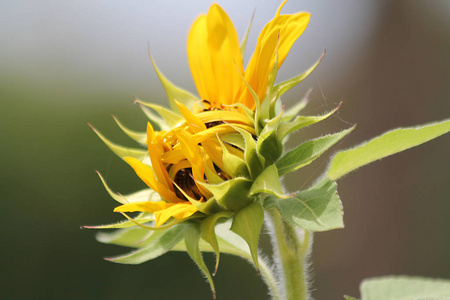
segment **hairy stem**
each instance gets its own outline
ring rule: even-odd
[[[307,276],[306,273],[306,260],[309,253],[311,235],[309,231],[301,231],[295,228],[284,220],[277,209],[271,209],[269,212],[270,217],[269,226],[271,230],[271,239],[274,251],[274,258],[278,273],[277,276],[286,300],[307,300],[309,297]]]

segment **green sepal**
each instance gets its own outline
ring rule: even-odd
[[[200,212],[208,215],[222,210],[222,209],[217,203],[216,199],[213,198],[213,197],[204,202],[202,201],[197,200],[191,197],[181,188],[174,182],[173,183],[178,189],[186,198],[190,203],[196,207],[199,211]]]
[[[217,238],[215,231],[215,227],[217,222],[220,218],[229,218],[235,213],[228,211],[224,211],[211,215],[203,220],[200,226],[202,239],[209,243],[213,249],[215,253],[216,259],[215,269],[213,273],[213,277],[216,274],[219,264],[220,255],[219,246]]]
[[[135,101],[154,110],[163,118],[170,128],[174,127],[176,125],[182,121],[184,120],[180,114],[174,112],[179,110],[178,109],[174,111],[168,109],[162,106],[150,103],[142,102],[141,100],[137,100]]]
[[[272,164],[281,156],[283,149],[282,145],[277,138],[277,131],[269,131],[259,137],[257,141],[256,147],[258,155],[264,157],[264,161],[265,161],[264,165],[268,165]]]
[[[428,278],[407,276],[385,276],[387,277],[372,278],[364,280],[360,286],[361,298],[365,300],[377,300],[381,299],[386,300],[446,300],[450,299],[450,280]]]
[[[88,124],[101,140],[106,144],[109,149],[122,159],[125,157],[132,157],[137,159],[141,161],[143,161],[148,155],[147,151],[139,149],[133,148],[124,147],[113,143],[104,136],[90,124]]]
[[[198,224],[188,224],[184,232],[184,239],[187,251],[190,256],[196,264],[207,279],[210,285],[211,290],[213,293],[215,299],[215,290],[214,283],[211,276],[210,272],[205,264],[200,251],[199,244],[201,234],[200,229]]]
[[[215,198],[211,197],[211,198],[204,202],[199,201],[191,198],[190,202],[201,212],[207,215],[209,215],[223,210],[219,204],[217,202]]]
[[[242,150],[246,149],[245,148],[245,143],[244,139],[240,133],[227,133],[229,134],[224,134],[220,136],[220,140],[221,140],[226,143],[239,148]],[[232,127],[235,129],[236,129],[236,127]]]
[[[284,111],[281,111],[277,116],[267,121],[264,127],[260,133],[260,135],[261,137],[267,134],[277,130],[278,126],[279,126],[283,116]]]
[[[283,112],[282,110],[279,115],[272,119],[267,122],[261,132],[256,145],[258,154],[265,158],[265,165],[268,165],[276,161],[281,155],[283,150],[282,145],[277,139],[277,130],[280,125],[280,122],[282,118]]]
[[[237,177],[223,182],[215,185],[204,183],[198,182],[206,188],[212,193],[218,204],[226,209],[236,211],[249,204],[251,201],[248,196],[248,193],[252,185],[252,181],[246,178],[241,177]]]
[[[349,296],[345,296],[343,297],[347,300],[357,300],[359,299]]]
[[[259,237],[264,220],[264,210],[259,202],[254,202],[249,205],[243,208],[237,212],[233,219],[233,221],[230,230],[242,237],[247,243],[249,247],[252,258],[256,268],[259,270],[258,251],[258,243]]]
[[[319,65],[323,58],[325,54],[325,50],[322,55],[318,61],[306,71],[303,73],[293,78],[283,82],[276,85],[273,89],[272,99],[278,99],[286,92],[295,86],[302,81]]]
[[[328,176],[335,180],[360,167],[380,159],[419,145],[438,137],[450,131],[450,120],[446,120],[441,122],[436,122],[414,127],[394,129],[379,136],[369,141],[359,145],[354,148],[337,153],[333,158],[329,167]]]
[[[118,202],[122,204],[126,204],[136,202],[153,201],[157,201],[161,200],[160,195],[154,191],[150,189],[145,189],[126,195],[122,195],[114,192],[110,189],[105,180],[100,173],[101,172],[96,171],[106,190],[111,197]]]
[[[208,183],[213,184],[218,184],[223,182],[224,180],[219,176],[218,176],[216,172],[211,170],[210,169],[208,166],[205,166],[205,175],[208,182]]]
[[[106,244],[112,244],[116,245],[129,247],[138,248],[142,247],[141,243],[146,240],[149,236],[153,234],[153,231],[140,227],[135,227],[131,228],[115,230],[114,232],[100,232],[96,234],[96,239],[100,242]]]
[[[154,127],[155,130],[161,130],[166,131],[170,129],[170,127],[164,119],[147,107],[141,103],[143,102],[139,100],[136,100],[136,102]]]
[[[339,104],[336,108],[328,113],[321,116],[297,116],[293,121],[280,124],[277,131],[277,139],[280,143],[292,132],[313,124],[317,123],[327,118],[336,112],[339,108],[341,104]]]
[[[306,142],[300,145],[299,146],[283,155],[276,163],[276,165],[281,176],[294,171],[305,166],[309,164],[316,159],[327,150],[352,131],[356,126],[350,128],[337,133],[328,135],[315,139]]]
[[[145,132],[138,132],[130,129],[125,126],[114,116],[112,116],[115,121],[123,132],[128,135],[131,139],[135,140],[136,142],[142,145],[146,145],[147,135]]]
[[[223,156],[222,155],[223,162],[225,169],[225,171],[233,177],[243,177],[250,178],[249,171],[246,162],[242,159],[230,153],[227,148],[218,136],[217,139],[219,142],[222,148]]]
[[[243,257],[243,258],[251,260],[251,255],[247,243],[239,236],[230,230],[231,221],[230,219],[224,222],[217,223],[215,228],[215,232],[220,249],[220,252]],[[215,252],[211,245],[207,242],[205,240],[201,239],[199,243],[200,250],[203,252]],[[172,251],[187,251],[186,246],[184,242],[180,242],[170,250]]]
[[[309,102],[309,97],[312,91],[312,89],[309,89],[303,98],[299,102],[289,109],[285,111],[283,115],[282,122],[286,122],[290,121],[302,110],[306,107]]]
[[[265,168],[261,174],[255,179],[250,190],[249,195],[254,195],[258,193],[265,193],[273,195],[279,198],[286,198],[283,191],[280,180],[277,167],[273,164]]]
[[[290,198],[284,199],[278,199],[277,203],[277,207],[284,219],[288,222],[305,230],[318,231],[325,231],[338,228],[343,228],[343,210],[341,202],[337,193],[337,184],[327,177],[324,177],[312,187],[307,190],[299,192],[298,194]]]
[[[137,216],[137,217],[132,220],[134,221],[127,220],[119,222],[112,224],[105,225],[89,226],[82,226],[82,228],[93,229],[119,229],[124,228],[135,227],[137,223],[138,224],[143,224],[154,221],[155,219],[153,215],[153,214],[146,213],[142,213]]]
[[[265,159],[259,156],[256,150],[256,143],[251,134],[245,130],[238,127],[232,127],[239,132],[241,138],[243,138],[244,144],[244,156],[251,178],[255,178],[262,172]]]
[[[157,231],[152,232],[152,234],[142,242],[141,248],[137,250],[124,255],[109,258],[105,258],[106,260],[118,263],[127,264],[139,264],[158,257],[164,254],[173,248],[183,237],[185,229],[183,225],[179,224],[171,227],[165,230]]]
[[[173,111],[178,111],[177,105],[174,100],[178,101],[190,109],[192,109],[195,102],[200,103],[200,100],[195,96],[189,92],[175,85],[164,76],[157,67],[150,53],[149,54],[150,58],[157,75],[160,80],[163,87],[166,92],[169,102],[170,106]]]

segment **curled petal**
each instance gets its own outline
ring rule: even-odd
[[[270,72],[275,62],[276,54],[278,50],[278,69],[282,64],[294,42],[301,36],[307,26],[310,18],[310,13],[302,12],[291,15],[280,15],[278,10],[276,15],[264,28],[260,34],[257,43],[255,51],[245,71],[245,79],[256,93],[261,102],[264,98],[266,91]],[[248,107],[252,107],[253,99],[251,94],[243,86],[241,97],[239,101]],[[284,2],[279,9],[283,6]]]
[[[228,104],[233,103],[240,88],[241,82],[238,71],[242,73],[243,67],[238,37],[235,29],[231,21],[225,12],[217,4],[213,4],[210,8],[207,15],[202,15],[195,21],[190,30],[187,43],[187,50],[189,63],[193,78],[201,99],[206,99],[215,107],[220,107],[221,104]]]

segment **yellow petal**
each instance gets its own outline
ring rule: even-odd
[[[245,72],[245,79],[256,93],[261,101],[264,99],[267,87],[269,75],[274,63],[278,45],[278,68],[282,65],[291,47],[304,31],[308,24],[310,17],[309,13],[302,12],[291,15],[279,15],[279,11],[285,2],[280,7],[275,17],[263,29],[259,36],[254,54],[250,60]],[[239,101],[248,107],[253,108],[253,98],[246,87],[242,87],[241,94]]]
[[[152,127],[150,123],[148,123],[147,130],[147,143],[149,155],[151,162],[153,170],[154,171],[159,182],[166,186],[169,190],[173,191],[173,187],[170,179],[168,175],[167,171],[164,167],[162,162],[163,146],[158,143],[151,138],[155,138],[155,134]]]
[[[206,129],[206,125],[198,118],[186,107],[184,105],[177,101],[175,101],[176,104],[182,115],[185,119],[189,126],[195,134]]]
[[[250,126],[254,127],[254,121],[248,117],[244,114],[237,111],[216,110],[214,111],[207,111],[199,113],[195,116],[198,118],[204,123],[208,123],[212,122],[221,121],[232,123],[241,123]]]
[[[139,202],[122,205],[114,209],[114,212],[134,212],[138,211],[143,212],[150,212],[154,214],[156,222],[156,227],[158,227],[165,223],[171,216],[177,219],[184,219],[189,217],[193,214],[199,210],[189,202],[179,203],[176,204],[172,203],[168,203],[163,201],[155,202],[145,201],[147,202]]]
[[[156,222],[155,226],[158,227],[165,223],[170,217],[173,217],[177,219],[184,219],[189,217],[199,210],[189,202],[186,203],[181,203],[172,205],[166,208],[166,209],[155,211],[154,214]]]
[[[134,170],[140,179],[146,183],[149,187],[161,195],[161,197],[170,202],[175,203],[179,202],[184,200],[178,198],[173,191],[170,190],[165,186],[156,180],[155,175],[151,167],[143,163],[137,159],[129,157],[125,157],[124,159]]]
[[[192,75],[201,99],[206,99],[215,107],[220,108],[222,104],[229,104],[235,102],[235,97],[240,90],[241,80],[239,72],[243,72],[243,66],[238,37],[235,29],[230,19],[220,6],[213,4],[210,8],[207,15],[201,15],[193,24],[188,35],[187,48],[188,59]]]
[[[138,202],[126,204],[120,206],[115,208],[113,212],[134,212],[138,211],[143,212],[149,212],[153,213],[153,212],[165,209],[170,206],[175,204],[168,203],[164,201],[153,202],[151,201],[146,201],[144,202]]]

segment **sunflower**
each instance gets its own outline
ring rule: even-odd
[[[161,201],[148,201],[125,204],[116,208],[115,212],[153,212],[157,228],[170,219],[183,220],[226,209],[240,208],[245,205],[217,203],[218,198],[212,187],[233,179],[250,180],[252,171],[244,167],[239,170],[234,169],[224,161],[224,155],[235,156],[234,161],[245,161],[244,147],[232,142],[233,133],[246,132],[257,140],[259,132],[254,119],[255,110],[266,98],[271,72],[275,64],[277,69],[281,66],[291,47],[303,32],[309,22],[310,14],[303,12],[285,15],[279,13],[286,1],[278,8],[274,18],[264,28],[259,36],[255,50],[244,72],[243,65],[243,55],[235,28],[229,17],[219,5],[213,4],[206,15],[202,15],[197,18],[190,29],[187,42],[187,51],[189,64],[196,87],[201,100],[190,108],[172,98],[183,119],[168,130],[155,131],[152,125],[148,123],[146,141],[151,164],[146,164],[137,158],[129,157],[124,158],[137,174],[150,188],[161,196]],[[249,204],[244,198],[243,204]]]

